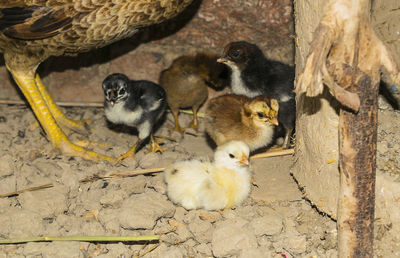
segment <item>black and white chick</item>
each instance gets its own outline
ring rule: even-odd
[[[278,120],[285,130],[285,137],[283,147],[288,149],[290,142],[290,136],[295,126],[296,108],[294,88],[294,81],[295,71],[293,67],[280,62],[267,59],[261,50],[257,45],[242,41],[230,42],[224,49],[223,55],[217,61],[223,63],[230,67],[232,71],[231,78],[231,91],[235,94],[240,94],[252,98],[259,95],[266,95],[274,99],[278,100],[279,108]]]
[[[153,127],[160,119],[164,113],[167,105],[165,90],[159,84],[144,80],[131,80],[124,74],[115,73],[108,76],[103,81],[102,86],[105,97],[105,115],[108,120],[115,124],[121,124],[136,128],[138,132],[138,140],[134,146],[127,152],[118,158],[117,163],[128,156],[135,156],[136,151],[140,148],[141,144],[150,136],[151,148],[152,153],[158,151],[162,152],[164,150],[155,141],[152,134]]]

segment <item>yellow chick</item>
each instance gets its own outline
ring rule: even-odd
[[[168,168],[165,172],[165,181],[167,185],[167,194],[170,200],[176,204],[178,204],[188,210],[202,208],[208,210],[218,210],[231,207],[234,205],[240,205],[248,196],[250,192],[252,171],[249,162],[249,147],[244,143],[240,141],[231,141],[218,147],[215,152],[214,157],[214,162],[204,162],[197,160],[186,160],[177,162]]]
[[[248,145],[251,152],[272,143],[275,127],[278,123],[278,113],[279,105],[277,100],[264,95],[258,96],[254,98],[250,98],[243,95],[228,94],[211,99],[206,111],[207,116],[206,123],[206,131],[218,146],[232,140],[238,140],[242,141]]]

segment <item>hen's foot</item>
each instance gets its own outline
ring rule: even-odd
[[[28,101],[38,120],[46,133],[47,137],[54,147],[60,149],[62,153],[67,156],[78,156],[85,159],[97,161],[104,160],[111,162],[115,162],[115,158],[110,157],[91,151],[87,150],[82,147],[72,143],[61,129],[55,118],[59,115],[63,117],[63,114],[56,106],[40,81],[39,76],[36,76],[34,70],[13,70],[7,64],[7,67],[12,74],[17,84]]]
[[[36,74],[35,79],[36,84],[39,91],[41,95],[53,117],[56,121],[58,125],[64,129],[72,130],[73,131],[84,135],[88,135],[89,129],[90,120],[74,120],[67,118],[63,111],[56,105],[43,84],[38,74]]]

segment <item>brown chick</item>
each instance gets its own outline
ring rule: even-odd
[[[12,75],[16,83],[26,98],[45,132],[50,142],[65,155],[76,156],[91,160],[102,160],[115,161],[115,159],[83,148],[71,142],[62,129],[72,129],[76,131],[84,131],[86,124],[82,121],[75,121],[68,119],[65,115],[56,105],[50,96],[36,71],[39,64],[51,56],[72,55],[102,47],[115,42],[121,39],[130,37],[143,27],[162,22],[175,16],[190,4],[192,0],[137,0],[133,1],[129,0],[110,1],[106,0],[58,0],[54,1],[46,0],[15,0],[11,1],[0,1],[0,50],[3,54],[6,67]]]
[[[179,109],[182,108],[192,108],[193,112],[193,120],[189,127],[198,130],[198,125],[197,112],[200,106],[204,103],[208,96],[208,86],[213,86],[217,88],[220,88],[228,84],[228,80],[227,76],[228,71],[228,67],[223,64],[217,62],[218,56],[213,53],[199,53],[193,56],[181,56],[174,60],[170,67],[160,73],[159,83],[166,91],[168,104],[173,114],[175,122],[175,126],[174,130],[183,133],[185,129],[180,126],[178,119]]]
[[[228,94],[211,99],[207,108],[206,131],[218,146],[232,140],[239,140],[245,142],[249,147],[251,151],[264,147],[271,143],[273,139],[275,125],[278,125],[278,113],[279,105],[277,100],[269,98],[265,95],[261,95],[254,98],[250,98],[243,95]]]

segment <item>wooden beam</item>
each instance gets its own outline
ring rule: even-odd
[[[377,129],[377,104],[379,84],[373,83],[368,75],[363,75],[349,90],[358,94],[361,100],[359,112],[356,113],[342,109],[340,113],[339,136],[340,162],[340,182],[338,212],[338,257],[373,257],[374,217],[376,165]]]

